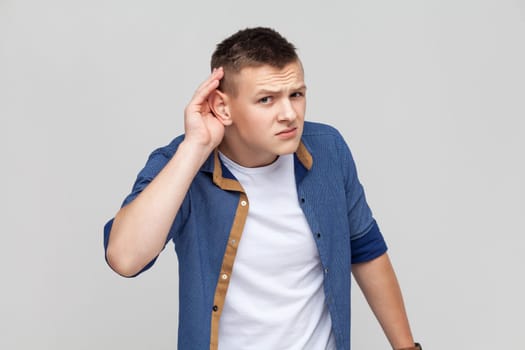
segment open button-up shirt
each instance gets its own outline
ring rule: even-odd
[[[351,264],[371,260],[385,253],[387,247],[366,201],[363,188],[358,179],[355,165],[348,147],[338,131],[327,125],[305,122],[301,143],[294,155],[294,170],[299,202],[313,234],[324,271],[324,292],[332,322],[332,329],[338,349],[350,349],[350,308]],[[178,349],[184,350],[217,349],[219,323],[238,246],[249,209],[249,201],[240,184],[221,162],[217,150],[211,154],[194,179],[168,234],[167,241],[173,240],[179,263],[179,306]],[[181,135],[166,146],[154,151],[139,174],[131,192],[124,201],[123,206],[133,201],[171,159],[185,136]],[[104,226],[104,245],[106,249],[113,220]],[[150,268],[156,260],[152,260],[141,272]]]

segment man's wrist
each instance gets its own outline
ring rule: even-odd
[[[213,151],[215,147],[203,145],[186,140],[183,140],[179,146],[177,152],[183,153],[188,156],[196,160],[200,167]]]
[[[398,349],[394,349],[397,350],[422,350],[422,346],[418,343],[415,343],[414,345],[415,346],[402,348]]]

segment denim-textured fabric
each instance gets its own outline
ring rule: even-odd
[[[350,310],[351,264],[371,260],[386,252],[387,247],[366,201],[363,189],[358,179],[356,169],[349,149],[340,134],[332,127],[317,123],[305,122],[302,143],[313,159],[309,170],[295,153],[295,172],[298,200],[314,235],[324,272],[324,290],[332,321],[332,327],[338,349],[350,349]],[[217,153],[212,153],[194,179],[170,230],[167,241],[173,240],[179,263],[179,302],[178,349],[187,350],[210,349],[211,323],[213,313],[216,309],[214,298],[223,260],[239,202],[240,192],[222,189],[213,182]],[[184,136],[179,136],[168,145],[153,152],[150,156],[145,167],[139,174],[130,195],[125,199],[123,206],[131,202],[161,170],[174,154]],[[112,220],[104,227],[104,246],[107,247]],[[221,162],[222,177],[234,179],[234,177]],[[154,260],[142,270],[152,267]]]

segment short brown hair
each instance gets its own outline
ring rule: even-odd
[[[238,31],[218,44],[211,58],[211,69],[223,67],[225,74],[219,85],[219,90],[235,94],[236,93],[232,79],[227,77],[233,73],[239,73],[243,68],[250,67],[256,67],[264,65],[268,65],[279,68],[282,68],[288,64],[298,60],[295,46],[288,41],[276,31],[270,28],[260,27],[255,27]]]

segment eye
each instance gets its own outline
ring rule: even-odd
[[[290,97],[293,98],[297,98],[304,97],[304,93],[302,92],[295,92],[291,94]]]
[[[257,101],[262,104],[268,104],[272,102],[272,98],[271,96],[267,96],[262,98]]]

